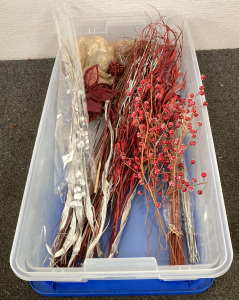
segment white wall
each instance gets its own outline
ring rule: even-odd
[[[188,19],[196,49],[208,49],[239,48],[239,0],[152,0],[150,1],[142,0],[68,0],[80,7],[79,14],[82,18],[97,18],[106,17],[138,15],[145,11],[150,12],[154,11],[146,4],[151,4],[159,10],[161,14],[169,17],[171,16],[180,15]],[[52,14],[52,9],[56,0],[0,0],[0,60],[55,57],[57,49],[57,39]]]

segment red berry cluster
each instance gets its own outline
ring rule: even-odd
[[[137,127],[137,150],[138,154],[134,157],[128,158],[121,152],[121,158],[124,163],[133,170],[140,185],[144,186],[156,200],[156,195],[165,197],[173,193],[177,190],[193,192],[195,188],[202,184],[206,183],[204,180],[206,176],[205,172],[202,173],[203,182],[197,184],[197,179],[193,178],[191,183],[184,179],[186,170],[183,162],[183,156],[187,148],[195,146],[197,131],[202,125],[201,121],[197,121],[198,128],[193,128],[192,122],[193,118],[198,117],[198,96],[204,95],[204,87],[200,86],[197,94],[190,93],[188,98],[177,95],[173,97],[166,104],[162,103],[160,112],[155,112],[155,108],[162,98],[161,89],[160,78],[157,78],[157,83],[154,85],[146,80],[141,80],[136,93],[128,91],[126,95],[134,100],[133,110],[129,116],[129,120],[133,126]],[[192,166],[196,164],[196,160],[191,158],[190,163]],[[189,142],[184,144],[186,135],[189,136]],[[197,190],[198,195],[202,195],[202,188]],[[161,203],[157,203],[156,207],[161,207]],[[143,195],[142,190],[137,193]],[[206,77],[202,75],[203,81]],[[165,184],[168,186],[165,191]],[[149,96],[145,100],[145,95]],[[203,106],[206,105],[204,101]]]

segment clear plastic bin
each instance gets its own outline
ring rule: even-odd
[[[63,206],[58,196],[54,192],[54,135],[56,119],[56,111],[58,80],[60,68],[60,55],[58,55],[55,62],[46,98],[32,158],[15,235],[10,260],[12,269],[20,279],[29,281],[54,282],[85,282],[89,280],[103,280],[102,284],[107,288],[104,282],[110,279],[120,280],[141,279],[159,279],[165,281],[179,281],[214,278],[223,274],[228,270],[232,261],[232,248],[217,164],[207,109],[200,109],[198,119],[204,123],[197,136],[197,146],[193,148],[193,153],[188,150],[186,159],[195,158],[200,169],[193,171],[195,176],[199,176],[201,169],[207,173],[208,183],[202,196],[198,197],[194,194],[194,219],[197,236],[197,243],[200,255],[200,263],[196,265],[170,266],[167,252],[161,256],[158,264],[155,257],[147,257],[145,250],[145,229],[144,225],[145,211],[142,197],[134,199],[132,203],[132,211],[120,243],[119,254],[117,258],[107,259],[92,259],[86,260],[82,268],[50,268],[42,264],[47,254],[43,233],[44,225],[48,230],[47,242],[50,244],[51,231],[60,219]],[[140,31],[146,24],[146,19],[121,19],[119,20],[102,20],[86,21],[79,23],[79,35],[100,35],[111,41],[121,37],[136,37],[135,27]],[[183,24],[184,38],[182,65],[182,71],[187,72],[186,79],[186,92],[195,92],[201,84],[199,68],[191,36],[186,21],[178,18],[170,18],[170,24]],[[205,101],[205,97],[201,97],[198,101]]]

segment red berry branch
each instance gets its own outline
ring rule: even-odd
[[[181,161],[187,148],[196,145],[196,134],[198,129],[192,127],[192,119],[198,116],[196,102],[201,101],[196,97],[201,95],[202,87],[196,95],[190,93],[189,98],[181,98],[180,94],[173,97],[165,104],[162,104],[162,111],[159,113],[153,109],[155,103],[162,98],[158,96],[158,92],[161,81],[159,77],[155,79],[152,74],[150,83],[146,80],[141,80],[141,84],[137,87],[137,92],[131,95],[134,106],[132,113],[128,115],[129,119],[129,126],[133,126],[136,130],[135,135],[138,140],[134,149],[135,157],[128,157],[125,152],[119,151],[122,163],[132,171],[139,184],[144,186],[148,193],[150,200],[154,201],[158,223],[162,230],[158,231],[163,233],[166,239],[169,239],[170,249],[171,263],[176,265],[184,263],[184,259],[181,236],[182,234],[180,221],[181,217],[180,210],[179,191],[185,192],[190,191],[190,192],[207,182],[197,183],[197,178],[193,178],[192,183],[184,180],[184,175],[186,171]],[[168,233],[164,227],[161,215],[159,211],[165,201],[169,201],[171,211],[170,232]],[[190,136],[189,140],[186,145],[184,142],[186,135]],[[196,163],[195,159],[191,159],[190,163],[193,167]],[[198,194],[202,195],[202,190],[198,189]],[[204,171],[200,176],[207,177]],[[143,195],[143,191],[139,191],[138,195]],[[200,121],[197,124],[199,128],[202,124]],[[166,188],[164,183],[167,183]]]

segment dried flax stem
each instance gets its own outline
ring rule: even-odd
[[[102,176],[102,185],[103,199],[101,207],[100,216],[100,225],[97,236],[95,238],[89,246],[85,257],[86,259],[89,258],[93,257],[94,252],[93,252],[99,241],[102,234],[103,234],[104,228],[107,212],[107,207],[110,197],[111,190],[112,186],[112,182],[108,182],[109,164],[110,165],[113,154],[113,150],[114,134],[110,119],[109,121],[108,119],[108,126],[110,133],[110,138],[111,142],[110,147],[110,152],[106,162],[104,166],[104,170]],[[105,119],[107,120],[109,105],[109,101],[105,101]]]

